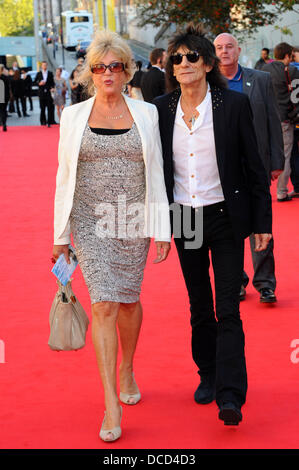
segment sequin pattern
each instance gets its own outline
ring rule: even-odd
[[[70,218],[71,228],[79,264],[85,280],[91,299],[91,303],[106,301],[129,303],[138,301],[140,293],[144,269],[150,243],[150,238],[144,238],[140,235],[130,238],[123,236],[130,223],[130,227],[135,227],[134,218],[138,213],[138,223],[136,227],[140,234],[140,227],[144,222],[145,182],[145,171],[142,153],[142,146],[137,127],[134,123],[131,129],[124,134],[114,135],[103,135],[92,132],[87,124],[83,136],[78,161],[75,194]],[[106,203],[113,211],[112,227],[113,231],[109,236],[99,237],[98,224],[105,228],[102,217],[107,217],[107,213],[97,209]],[[119,217],[119,201],[126,201],[127,207],[131,204],[142,204],[143,211],[134,211]]]

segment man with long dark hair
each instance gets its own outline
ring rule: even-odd
[[[164,172],[169,203],[176,205],[173,214],[178,206],[181,216],[180,223],[184,230],[184,216],[190,213],[194,240],[198,231],[202,230],[202,243],[200,247],[190,244],[192,238],[184,232],[179,237],[178,218],[174,214],[172,224],[175,241],[190,301],[192,336],[192,352],[201,380],[194,396],[196,402],[200,404],[209,403],[215,399],[219,408],[219,418],[227,425],[237,425],[242,419],[241,407],[245,403],[247,388],[247,378],[244,348],[244,334],[239,309],[239,295],[242,279],[244,252],[244,239],[251,233],[255,234],[256,251],[264,250],[271,238],[272,224],[271,198],[265,169],[259,156],[249,100],[247,96],[227,89],[225,80],[219,70],[219,60],[216,55],[214,46],[205,36],[200,27],[191,24],[183,31],[176,33],[169,43],[166,76],[170,93],[154,100],[158,110],[164,162]],[[216,307],[215,312],[209,272],[209,251],[211,253],[215,282]],[[202,226],[197,225],[200,212],[202,216]]]

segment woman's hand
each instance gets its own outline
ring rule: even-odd
[[[155,260],[154,261],[155,264],[159,263],[165,260],[166,260],[170,250],[170,244],[169,242],[157,241],[156,243],[155,241],[157,252],[157,256]]]
[[[70,264],[69,251],[69,249],[68,244],[66,245],[54,245],[53,248],[52,257],[51,261],[55,264],[57,260],[61,254],[64,254],[66,260],[68,264]]]

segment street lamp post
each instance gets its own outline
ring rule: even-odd
[[[62,64],[64,68],[65,66],[65,57],[64,52],[63,37],[63,33],[62,16],[62,0],[60,0],[58,1],[59,7],[60,25],[60,36],[61,40],[62,58]]]
[[[34,29],[35,45],[36,63],[36,67],[37,71],[39,69],[40,55],[40,45],[39,30],[39,26],[38,7],[38,0],[34,0]]]
[[[102,0],[102,4],[103,18],[103,25],[104,29],[107,29],[107,23],[106,6],[106,0]]]

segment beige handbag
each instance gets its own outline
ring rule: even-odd
[[[57,351],[61,351],[76,350],[84,347],[87,329],[89,324],[89,320],[83,308],[74,294],[71,285],[72,278],[65,287],[59,280],[57,280],[58,290],[54,298],[51,308],[49,317],[50,327],[50,335],[48,344],[51,349]]]

